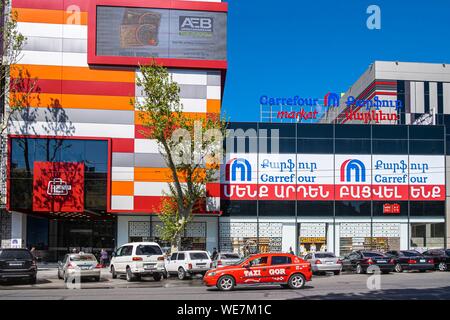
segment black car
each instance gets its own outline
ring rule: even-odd
[[[434,262],[435,268],[440,271],[446,271],[449,269],[450,265],[450,249],[434,249],[426,251],[423,254],[432,258],[433,258]]]
[[[29,281],[29,283],[34,284],[36,283],[37,268],[35,259],[31,253],[28,249],[0,249],[0,280],[25,279]]]
[[[433,259],[424,255],[417,251],[413,250],[403,250],[399,251],[389,251],[385,254],[395,260],[395,272],[402,272],[405,270],[418,270],[421,272],[425,272],[428,270],[434,270],[435,268]]]
[[[375,267],[378,267],[380,271],[384,274],[394,271],[395,264],[395,260],[381,253],[372,251],[354,251],[347,256],[342,260],[343,266],[343,271],[356,271],[357,274],[361,274],[369,272],[373,273],[376,270]]]

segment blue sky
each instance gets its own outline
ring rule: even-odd
[[[450,0],[406,1],[401,0],[377,1],[355,0],[336,1],[328,0],[273,1],[265,0],[229,0],[228,31],[228,69],[222,110],[231,121],[259,121],[259,100],[262,95],[285,97],[298,95],[308,97],[322,97],[328,92],[345,92],[369,66],[374,60],[450,63]],[[381,30],[370,30],[365,26],[369,16],[366,12],[368,5],[378,5],[381,9]]]

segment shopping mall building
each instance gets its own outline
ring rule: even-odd
[[[154,240],[166,245],[159,237],[158,207],[171,180],[169,171],[155,141],[144,138],[141,117],[129,99],[142,99],[142,91],[136,84],[139,63],[150,63],[149,55],[167,67],[179,86],[184,111],[193,117],[204,117],[220,113],[227,68],[226,44],[227,4],[219,1],[61,0],[12,0],[13,7],[18,13],[18,29],[28,38],[19,64],[38,80],[39,92],[30,98],[29,106],[14,118],[9,127],[5,170],[6,208],[1,215],[1,245],[5,247],[16,245],[36,247],[44,260],[55,260],[72,248],[95,252],[103,248],[110,250],[128,241]],[[289,251],[330,250],[342,255],[355,248],[395,249],[443,247],[450,244],[448,219],[446,177],[446,126],[450,119],[450,65],[419,63],[375,62],[344,95],[328,94],[325,101],[320,100],[320,117],[315,121],[306,117],[296,98],[278,100],[302,116],[293,123],[272,122],[231,123],[219,182],[208,184],[208,207],[194,218],[185,231],[182,243],[183,248],[231,251]]]

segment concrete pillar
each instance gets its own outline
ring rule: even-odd
[[[23,248],[26,247],[26,215],[21,213],[16,212],[12,212],[14,213],[11,213],[11,240],[16,240],[18,241],[18,245]]]
[[[334,248],[335,252],[334,252],[336,256],[340,256],[340,225],[341,224],[337,223],[336,222],[335,226],[334,244],[335,244]]]
[[[328,223],[327,226],[327,241],[326,239],[327,251],[330,252],[334,252],[335,237],[334,232],[334,224],[332,223]]]
[[[219,239],[218,238],[218,220],[220,220],[216,217],[209,217],[207,218],[206,235],[206,250],[212,253],[214,248],[219,248],[218,243]]]
[[[296,238],[296,224],[294,223],[284,223],[282,229],[282,252],[289,252],[290,247],[292,247],[293,251],[297,253],[297,245],[298,240]]]
[[[408,231],[409,227],[408,223],[401,223],[400,226],[400,250],[408,250],[409,248],[410,241],[409,237],[409,233]]]

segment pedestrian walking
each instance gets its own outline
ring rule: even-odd
[[[294,251],[293,250],[291,246],[289,249],[289,253],[293,255],[295,255]]]
[[[218,253],[216,248],[213,248],[213,251],[211,259],[214,260],[217,258]]]

